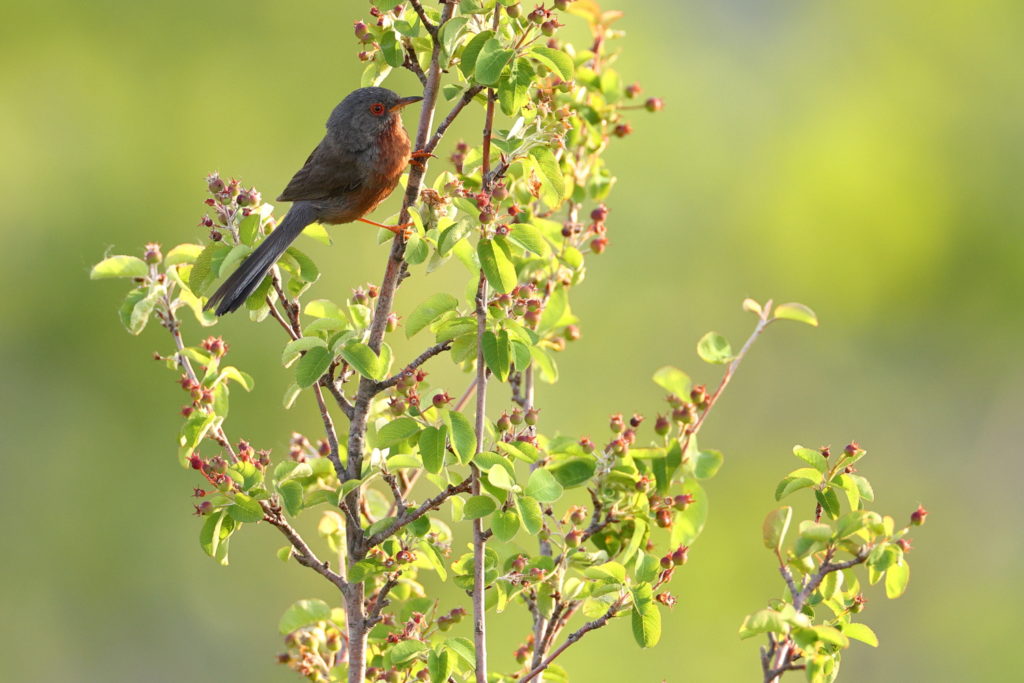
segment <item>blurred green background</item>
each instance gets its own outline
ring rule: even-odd
[[[914,537],[910,591],[894,603],[873,589],[865,618],[882,638],[879,650],[853,644],[841,681],[1015,680],[1017,653],[1011,647],[1022,604],[1020,515],[1021,443],[1024,246],[1021,193],[1024,5],[1017,0],[628,2],[621,72],[667,103],[661,115],[635,114],[635,133],[608,153],[619,182],[610,202],[610,251],[591,262],[589,282],[574,295],[585,336],[561,357],[562,383],[539,390],[543,421],[568,433],[602,435],[608,412],[658,411],[662,392],[648,381],[655,368],[673,362],[709,383],[718,375],[694,355],[695,341],[710,328],[740,343],[754,320],[738,308],[743,296],[803,301],[818,310],[822,327],[777,326],[755,348],[701,440],[726,452],[726,467],[710,484],[711,520],[673,588],[679,599],[656,650],[639,652],[623,622],[597,632],[563,658],[579,681],[760,681],[756,642],[737,640],[739,621],[782,589],[770,555],[760,545],[760,526],[777,480],[797,463],[788,453],[793,443],[840,446],[856,438],[870,451],[861,471],[874,482],[879,508],[902,519],[921,501],[932,515]],[[218,567],[199,551],[189,495],[193,481],[173,457],[181,393],[149,353],[170,348],[158,327],[132,339],[116,321],[123,283],[89,283],[88,268],[108,250],[135,253],[149,239],[169,246],[200,237],[204,175],[215,168],[275,196],[317,141],[330,108],[359,82],[351,22],[367,14],[362,2],[76,2],[53,0],[9,6],[0,30],[0,190],[5,210],[2,314],[4,558],[0,565],[2,679],[13,681],[298,681],[274,662],[277,617],[295,597],[329,596],[308,571],[272,559],[280,541],[267,528],[251,528],[234,541],[230,568]],[[256,392],[235,398],[230,432],[282,451],[293,426],[318,434],[308,398],[286,417],[278,410],[287,375],[276,366],[280,335],[236,316],[222,325],[236,363],[258,375]],[[334,247],[304,246],[332,270],[315,287],[335,297],[381,274],[385,253],[367,229],[339,227]],[[493,660],[507,668],[522,631],[519,616],[493,620]],[[405,312],[423,296],[410,281],[398,299]],[[477,136],[479,121],[468,121],[461,134]]]

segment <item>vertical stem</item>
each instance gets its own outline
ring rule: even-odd
[[[364,683],[366,663],[366,643],[368,627],[364,605],[364,588],[362,582],[352,582],[346,595],[346,614],[349,638],[348,683]],[[405,266],[404,257],[405,243],[401,236],[397,236],[392,244],[369,332],[368,344],[374,352],[379,352],[383,340],[386,322]],[[347,447],[346,480],[356,479],[361,475],[367,421],[376,383],[366,378],[361,378],[353,405]],[[441,81],[440,44],[435,39],[423,94],[423,101],[415,141],[415,150],[423,149],[430,136]],[[425,158],[421,163],[411,168],[399,220],[400,224],[409,221],[409,209],[417,201],[427,162]],[[346,540],[349,569],[365,556],[365,537],[361,525],[349,522],[346,526]],[[346,507],[356,516],[361,508],[361,490],[358,486],[345,499]],[[454,14],[456,3],[445,3],[439,24],[444,24]]]
[[[364,587],[361,581],[348,584],[346,595],[346,615],[348,635],[348,683],[364,683],[366,664],[366,653],[368,630],[364,606]]]
[[[473,539],[474,577],[472,598],[476,668],[475,676],[477,683],[487,683],[487,662],[484,594],[485,590],[485,557],[484,550],[485,540],[481,518],[473,520]],[[476,419],[475,423],[476,439],[476,450],[479,454],[483,449],[486,403],[486,367],[483,352],[483,338],[486,326],[486,311],[487,281],[481,269],[476,297],[477,332]],[[475,464],[471,464],[471,490],[473,495],[480,495],[481,488],[479,470]]]
[[[487,683],[487,663],[485,605],[485,540],[481,518],[473,520],[474,579],[472,592],[475,654],[475,679],[477,683]],[[476,297],[477,335],[476,412],[475,428],[477,441],[475,450],[479,453],[483,451],[487,375],[483,351],[483,339],[486,328],[486,314],[487,280],[481,268]],[[490,165],[490,153],[495,93],[493,89],[487,89],[487,105],[483,135],[483,155],[481,173],[482,186],[485,193],[490,191],[488,178]],[[480,495],[480,472],[475,464],[471,464],[471,490],[473,495]],[[492,25],[495,31],[498,27],[501,5],[496,3]]]

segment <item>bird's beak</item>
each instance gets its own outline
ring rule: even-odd
[[[411,96],[399,99],[395,105],[390,109],[390,112],[395,112],[400,110],[406,106],[413,103],[421,101],[423,98],[420,96]]]

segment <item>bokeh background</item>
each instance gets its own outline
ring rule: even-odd
[[[539,391],[543,420],[570,434],[602,434],[608,412],[658,410],[662,393],[648,379],[655,368],[673,362],[710,383],[717,373],[695,357],[695,341],[710,328],[740,343],[754,320],[738,306],[743,297],[803,301],[819,311],[820,329],[779,325],[757,345],[704,434],[703,443],[726,452],[726,467],[710,484],[711,520],[674,588],[680,598],[657,649],[640,653],[623,622],[591,635],[563,659],[580,681],[760,681],[756,643],[735,636],[740,620],[781,589],[771,558],[759,541],[776,480],[795,465],[790,446],[862,442],[881,509],[903,519],[921,501],[932,511],[927,526],[915,532],[910,591],[896,603],[871,590],[866,618],[882,639],[877,651],[856,643],[844,662],[843,681],[1015,681],[1021,589],[1022,365],[1024,72],[1020,60],[1024,5],[1017,0],[683,1],[629,1],[621,72],[667,103],[660,115],[635,114],[635,133],[608,153],[620,180],[610,202],[611,249],[591,264],[589,281],[575,294],[585,336],[561,357],[562,384]],[[3,559],[0,563],[0,679],[11,681],[298,681],[274,663],[277,617],[298,596],[328,595],[310,573],[271,558],[280,541],[262,526],[235,538],[230,568],[216,566],[199,551],[189,495],[193,479],[174,462],[180,392],[149,354],[170,347],[158,328],[132,339],[116,321],[123,283],[89,283],[88,268],[109,250],[135,252],[149,239],[169,245],[198,238],[204,175],[215,168],[275,195],[319,138],[328,110],[359,81],[351,23],[366,14],[364,2],[237,0],[150,3],[49,0],[8,6],[0,31],[0,195],[3,207],[2,330]],[[284,418],[279,409],[287,374],[276,366],[279,334],[238,317],[221,325],[237,364],[257,374],[257,390],[234,400],[231,432],[281,451],[293,426],[318,433],[308,400]],[[332,296],[380,275],[385,254],[368,231],[342,226],[335,247],[305,246],[331,269],[316,287]],[[512,617],[493,621],[494,659],[508,665],[523,624]],[[406,311],[421,298],[411,282],[399,297]],[[464,122],[462,134],[477,136],[478,122]]]

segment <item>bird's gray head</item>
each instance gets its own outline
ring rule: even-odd
[[[339,133],[345,141],[354,143],[357,148],[377,140],[381,134],[395,124],[401,125],[398,119],[403,107],[423,99],[419,96],[401,97],[389,89],[377,87],[368,87],[355,90],[347,96],[336,106],[327,122],[328,130]]]

